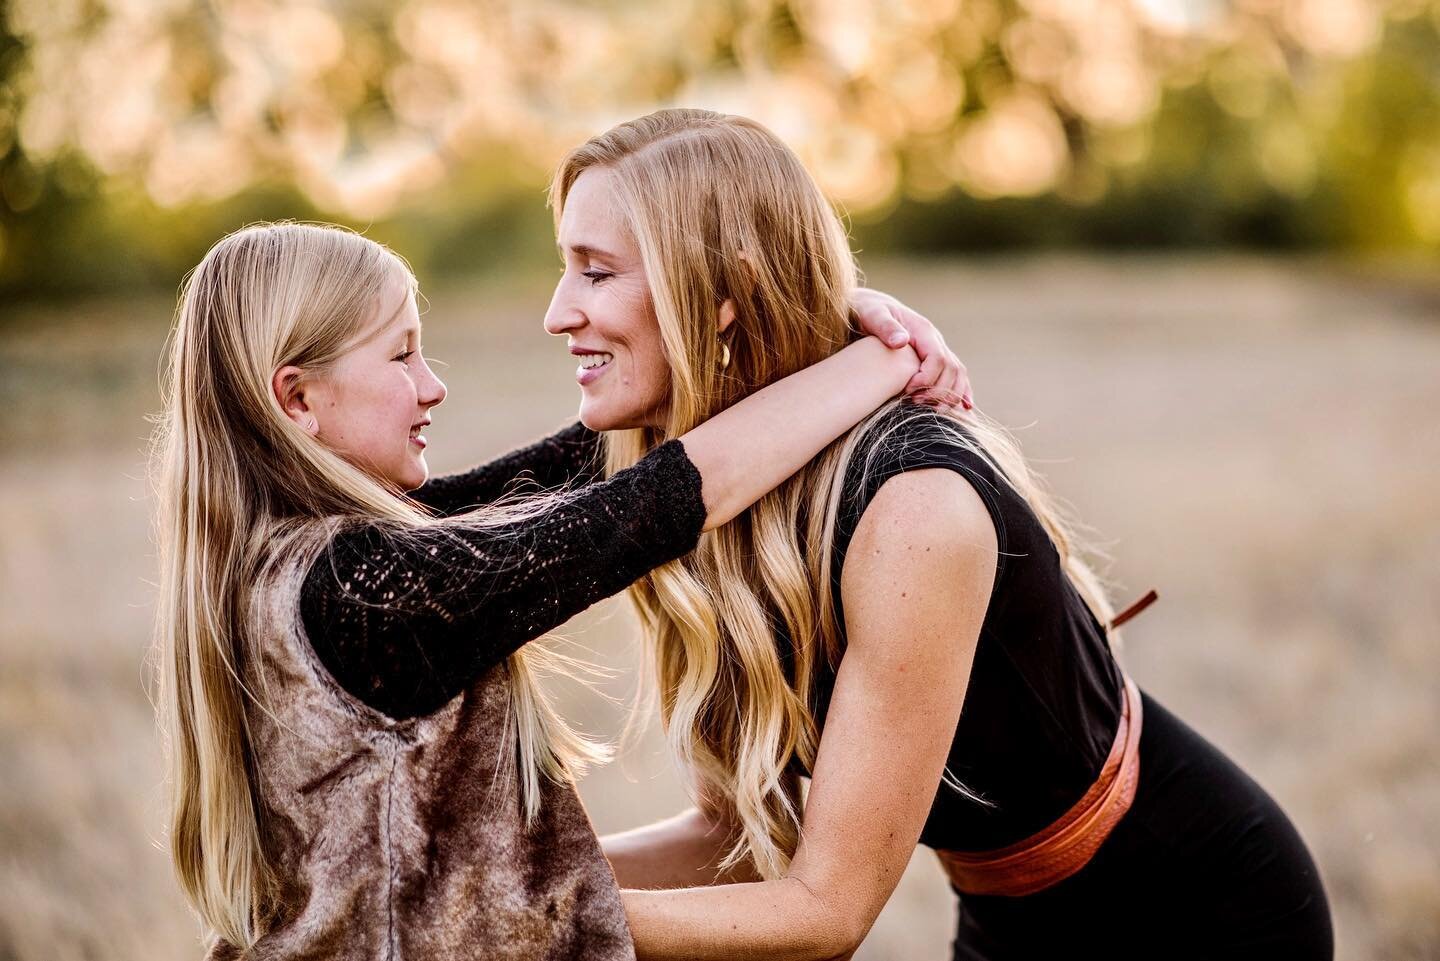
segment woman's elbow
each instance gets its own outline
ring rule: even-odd
[[[847,958],[858,950],[872,927],[873,919],[855,917],[844,919],[837,927],[832,944],[827,947],[826,960],[833,959]]]
[[[820,925],[814,941],[805,955],[808,961],[835,961],[848,958],[858,950],[868,933],[870,925],[860,923],[854,920],[837,916],[832,916]]]
[[[811,923],[804,926],[807,935],[804,953],[807,961],[828,961],[847,957],[858,949],[872,927],[874,919],[841,895],[830,894],[792,875],[791,879],[803,888],[811,905],[809,912]]]

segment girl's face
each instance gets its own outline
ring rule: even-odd
[[[293,400],[286,410],[329,448],[372,476],[401,490],[412,490],[422,485],[429,475],[424,453],[427,441],[421,431],[430,421],[429,410],[443,401],[447,392],[421,355],[421,327],[413,293],[398,279],[385,288],[371,330],[358,345],[347,351],[327,373],[302,383],[297,394],[301,411],[298,417]]]
[[[566,199],[557,240],[565,266],[543,323],[548,333],[568,336],[570,352],[580,360],[576,373],[581,390],[580,420],[589,428],[600,431],[663,425],[670,391],[670,374],[639,249],[619,213],[609,170],[591,167],[577,178]]]

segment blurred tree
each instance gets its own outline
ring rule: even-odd
[[[13,294],[174,280],[221,231],[263,216],[324,216],[395,236],[422,266],[468,270],[491,257],[515,257],[518,245],[490,241],[502,230],[540,237],[545,221],[538,187],[563,150],[609,124],[668,103],[704,106],[756,116],[797,149],[831,195],[851,212],[868,249],[987,249],[1039,244],[1432,246],[1440,241],[1440,123],[1437,118],[1440,4],[1429,0],[646,0],[618,5],[580,0],[147,0],[9,0],[0,38],[0,287]]]

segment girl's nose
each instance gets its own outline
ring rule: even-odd
[[[448,392],[446,385],[440,380],[426,364],[425,368],[428,378],[421,391],[418,398],[421,403],[429,407],[435,406],[443,402]]]

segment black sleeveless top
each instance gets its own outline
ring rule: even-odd
[[[920,839],[932,848],[968,851],[990,850],[1022,840],[1056,820],[1084,794],[1096,778],[1113,742],[1120,714],[1123,682],[1102,628],[1062,570],[1059,556],[1043,525],[1001,473],[981,455],[958,444],[941,424],[955,422],[925,407],[900,403],[871,430],[849,465],[835,539],[832,574],[838,619],[844,624],[839,580],[848,547],[866,507],[886,480],[907,470],[946,468],[963,476],[979,493],[995,526],[999,555],[994,586],[982,627],[962,711],[946,769],[969,790],[990,803],[979,802],[942,783]],[[822,658],[815,708],[816,721],[822,725],[835,678]]]

